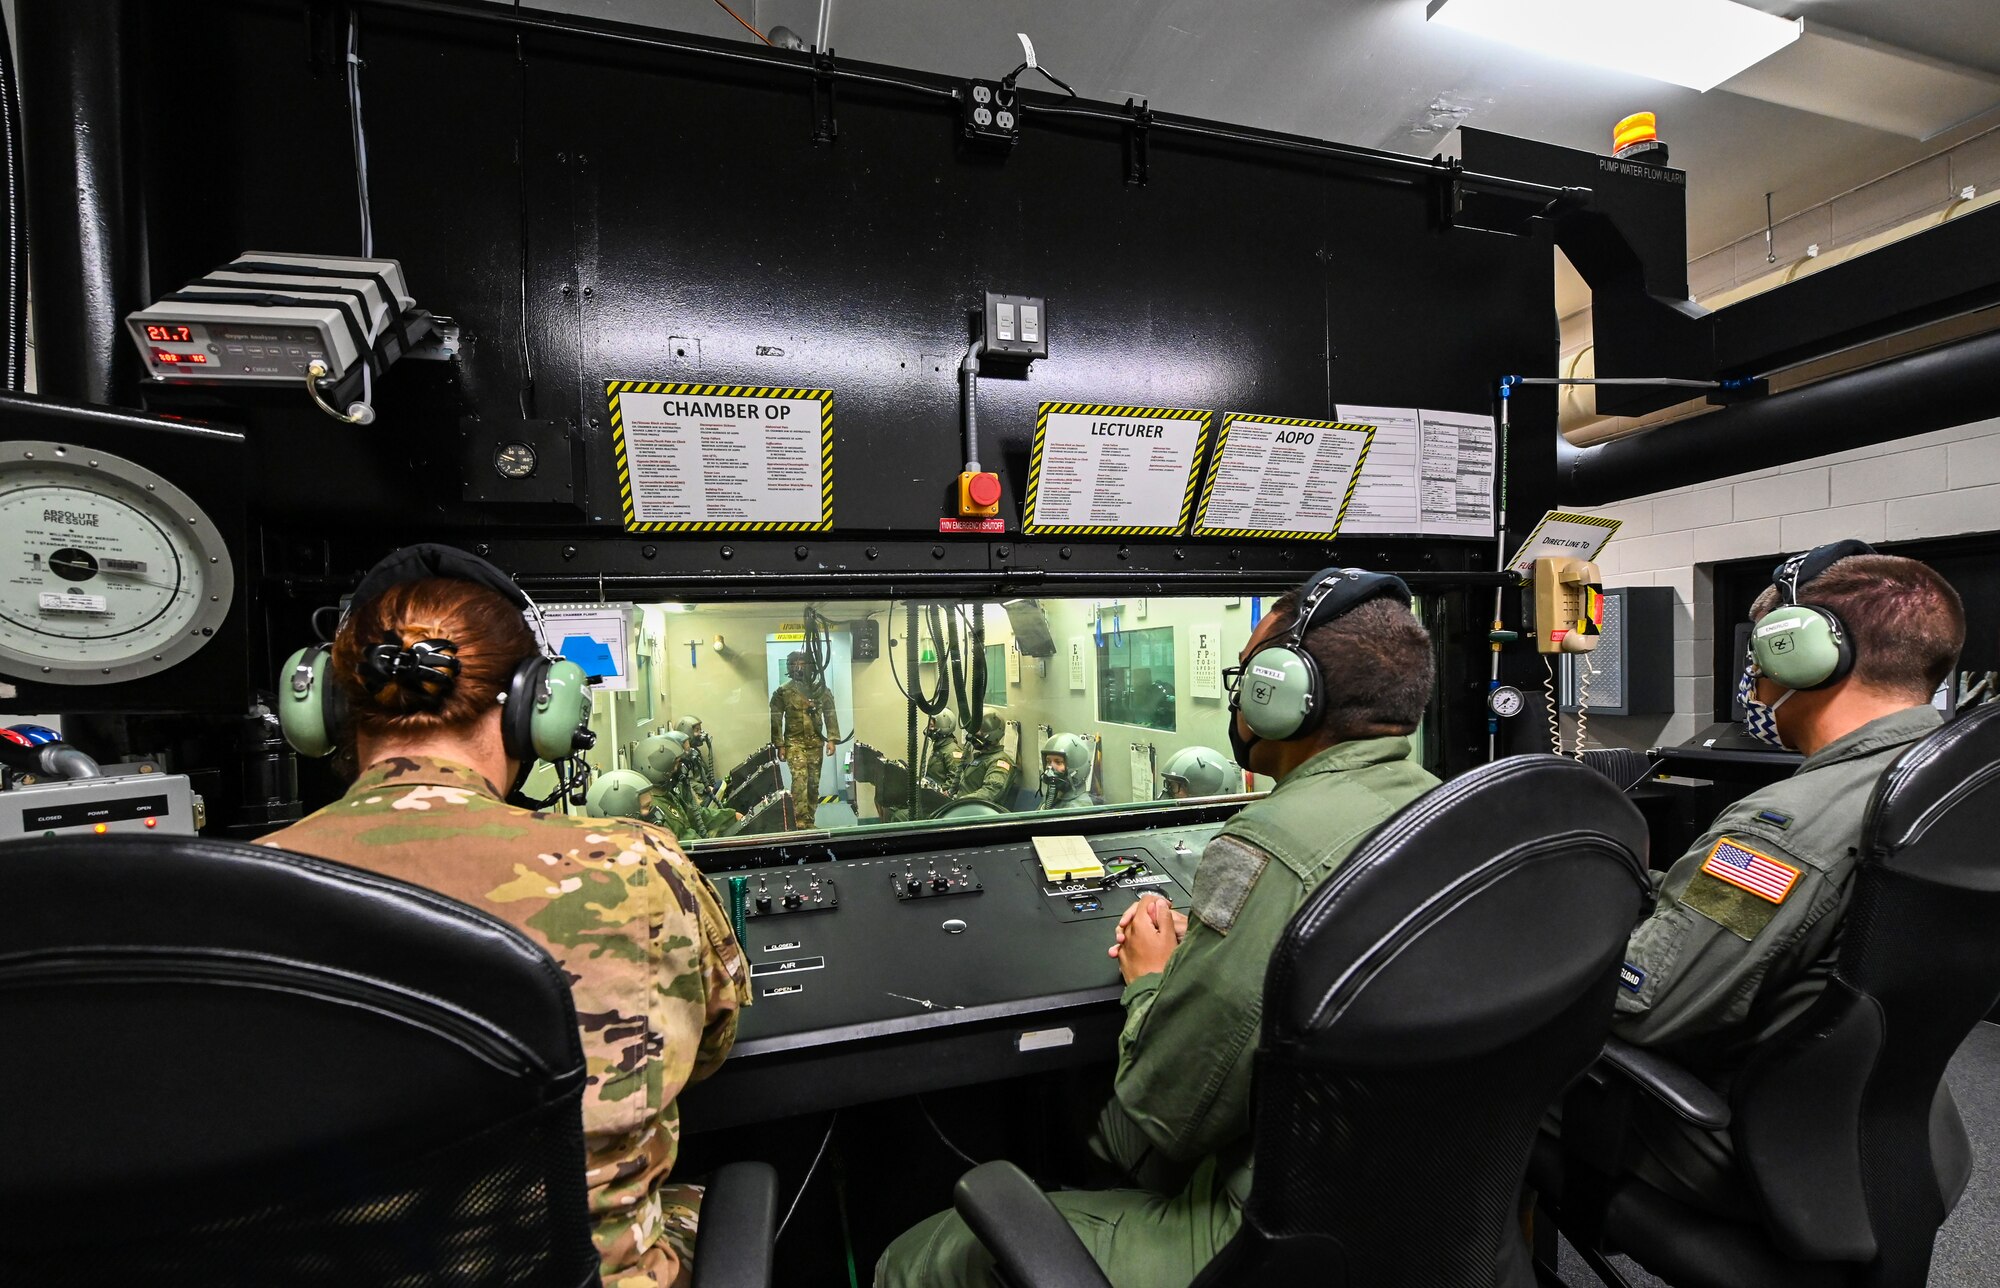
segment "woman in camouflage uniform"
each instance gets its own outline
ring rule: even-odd
[[[681,1135],[676,1098],[681,1087],[715,1071],[733,1043],[738,1009],[750,1000],[746,962],[710,887],[663,829],[635,820],[602,821],[518,808],[502,798],[524,769],[505,749],[498,698],[518,664],[540,651],[521,611],[493,588],[467,580],[432,577],[394,585],[352,607],[337,634],[328,673],[348,701],[347,733],[361,773],[345,797],[261,843],[354,865],[434,889],[513,923],[547,950],[570,981],[590,1075],[583,1106],[588,1193],[607,1288],[664,1288],[688,1283],[701,1188],[668,1182]]]

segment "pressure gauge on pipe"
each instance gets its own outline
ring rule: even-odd
[[[1512,686],[1502,685],[1494,688],[1489,692],[1487,705],[1490,712],[1495,716],[1503,718],[1510,718],[1519,714],[1524,709],[1525,700],[1520,690]]]
[[[18,441],[0,445],[0,533],[7,533],[0,556],[0,672],[47,683],[94,686],[138,679],[172,667],[203,648],[227,616],[234,595],[233,571],[223,537],[209,517],[178,488],[149,469],[110,453],[46,441]]]

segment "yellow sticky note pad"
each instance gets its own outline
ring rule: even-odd
[[[1054,881],[1103,876],[1105,872],[1103,864],[1085,838],[1081,836],[1035,836],[1032,842],[1047,879]]]

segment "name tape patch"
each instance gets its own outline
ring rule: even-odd
[[[1628,991],[1634,993],[1640,992],[1644,984],[1646,973],[1628,962],[1621,964],[1619,975],[1621,986]]]
[[[1799,870],[1776,860],[1738,841],[1725,837],[1716,842],[1700,871],[1747,891],[1773,904],[1783,903],[1799,878]]]
[[[1279,670],[1258,665],[1252,665],[1250,669],[1254,675],[1276,682],[1282,682],[1285,678],[1285,673]]]

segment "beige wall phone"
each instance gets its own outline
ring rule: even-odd
[[[1559,755],[1563,753],[1560,719],[1555,692],[1552,656],[1561,653],[1588,653],[1596,649],[1601,639],[1604,614],[1601,574],[1595,563],[1569,556],[1544,556],[1534,560],[1533,581],[1536,650],[1543,655],[1547,672],[1545,687],[1552,750]],[[1574,753],[1580,760],[1587,726],[1588,686],[1592,668],[1587,660],[1579,660],[1577,719]]]

